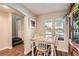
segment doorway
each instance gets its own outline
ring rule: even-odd
[[[23,42],[22,35],[22,23],[23,17],[18,15],[12,14],[12,47],[14,47],[20,44],[23,44],[24,40]]]

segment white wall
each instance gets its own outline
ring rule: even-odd
[[[22,20],[23,21],[22,27],[23,26],[23,32],[22,32],[24,37],[23,38],[24,38],[24,43],[26,44],[24,46],[25,47],[25,52],[23,53],[28,54],[32,50],[32,47],[31,47],[31,39],[32,39],[34,33],[34,29],[31,29],[29,25],[30,25],[29,20],[30,20],[28,17],[24,17],[24,20]],[[23,25],[24,25],[24,26]]]
[[[12,42],[9,40],[11,37],[11,29],[10,25],[11,27],[10,15],[11,14],[7,13],[1,11],[0,14],[0,50],[6,49],[7,48],[11,48],[11,45],[9,45],[9,41]]]
[[[66,12],[64,11],[58,11],[60,12],[56,12],[43,15],[39,16],[38,15],[37,21],[36,34],[42,35],[44,32],[44,23],[45,19],[48,20],[46,19],[51,19],[55,20],[55,19],[63,17]],[[58,48],[57,46],[58,50],[68,52],[68,35],[67,37],[68,33],[67,27],[68,29],[67,24],[66,22],[65,27],[65,37],[64,41],[58,41]]]
[[[12,13],[5,13],[0,11],[0,50],[2,50],[8,48],[12,48]],[[21,15],[25,17],[24,18],[22,21],[22,25],[21,23],[22,29],[22,37],[24,41],[24,53],[26,54],[30,52],[31,50],[31,39],[30,41],[32,33],[29,31],[28,24],[29,17],[34,18],[35,18],[35,15],[34,15],[30,12],[24,7],[20,4],[11,4],[7,3],[9,4],[5,4],[19,11],[24,15]],[[11,12],[11,11],[10,10],[10,12]]]
[[[24,16],[24,20],[22,20],[23,24],[22,22],[22,36],[24,37],[22,37],[24,41],[24,53],[26,54],[30,52],[31,50],[31,41],[30,38],[31,40],[31,35],[34,34],[29,31],[30,30],[28,26],[29,26],[28,23],[29,17],[34,18],[35,18],[35,15],[33,14],[28,10],[20,4],[5,4],[21,12]]]

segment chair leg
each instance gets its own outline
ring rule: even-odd
[[[41,55],[40,54],[40,52],[38,51],[36,51],[37,56]]]

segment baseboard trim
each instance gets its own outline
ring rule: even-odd
[[[7,47],[8,49],[12,49],[12,47]]]
[[[5,49],[9,49],[6,47],[2,48],[0,48],[0,52],[1,51]]]
[[[31,51],[27,53],[26,56],[28,56],[33,52]]]
[[[25,51],[24,50],[24,54],[27,55],[31,52],[33,52],[31,50],[27,52]]]
[[[3,47],[5,48],[0,48],[0,51],[6,49],[12,49],[12,47]]]
[[[68,51],[66,50],[61,49],[57,49],[57,51],[60,51],[68,53]]]

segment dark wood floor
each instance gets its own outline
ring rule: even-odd
[[[21,44],[16,46],[11,49],[7,49],[0,51],[0,56],[31,56],[31,51],[28,55],[24,55],[24,44]],[[57,51],[57,56],[69,56],[68,53],[65,52]]]

